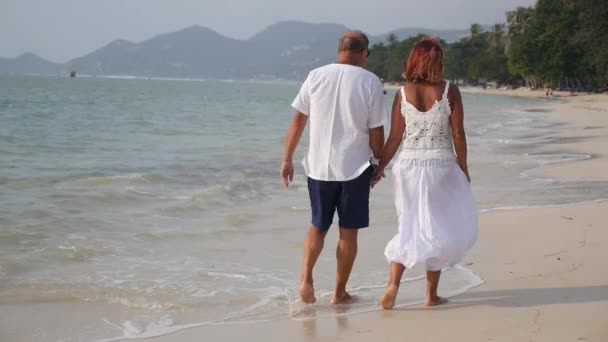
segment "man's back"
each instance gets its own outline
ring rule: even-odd
[[[379,91],[382,95],[382,86],[376,75],[360,67],[346,64],[330,64],[311,71],[309,78],[309,89],[311,98],[310,119],[315,120],[317,115],[321,115],[333,111],[336,115],[336,119],[351,120],[360,131],[368,131],[368,121],[374,92]]]
[[[386,116],[384,103],[383,88],[377,77],[361,68],[365,65],[369,56],[369,40],[365,34],[359,31],[350,31],[343,34],[338,43],[338,63],[325,66],[312,71],[304,83],[292,105],[296,110],[287,133],[280,174],[282,182],[287,188],[292,181],[294,172],[292,157],[306,125],[310,120],[310,146],[303,163],[306,172],[311,211],[311,225],[306,236],[300,287],[300,299],[305,303],[314,303],[313,269],[321,252],[327,231],[334,222],[334,213],[338,211],[338,224],[340,228],[340,241],[336,250],[337,265],[336,285],[331,304],[349,304],[355,299],[345,289],[356,257],[358,229],[369,227],[369,203],[372,168],[369,159],[372,154],[377,158],[382,151],[384,140],[383,122]]]
[[[382,126],[386,117],[382,84],[374,74],[360,67],[347,64],[330,64],[311,71],[301,89],[292,106],[303,114],[309,115],[310,125],[310,141],[309,152],[303,163],[308,176],[314,179],[343,181],[355,178],[367,168],[370,155],[369,138],[369,129]]]

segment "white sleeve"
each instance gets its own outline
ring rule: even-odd
[[[384,89],[382,83],[376,78],[372,84],[371,96],[370,109],[368,123],[368,128],[374,128],[379,127],[384,125],[387,115],[384,96]]]
[[[309,115],[310,109],[310,97],[309,86],[311,75],[310,73],[302,85],[300,90],[291,105],[294,109],[302,113],[302,114]]]

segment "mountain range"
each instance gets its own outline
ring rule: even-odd
[[[339,24],[318,24],[290,21],[273,24],[247,40],[237,40],[222,35],[208,28],[200,26],[193,26],[174,32],[159,35],[139,43],[118,39],[88,54],[71,60],[64,64],[53,63],[31,53],[26,53],[14,58],[0,58],[0,74],[36,74],[51,75],[64,74],[72,70],[80,74],[99,75],[126,75],[154,77],[212,78],[231,79],[268,78],[303,79],[308,71],[318,66],[335,61],[338,36],[350,28]],[[468,30],[433,30],[421,28],[404,28],[381,35],[370,37],[371,44],[382,42],[393,32],[400,40],[422,33],[440,37],[448,42],[453,42],[468,34]]]

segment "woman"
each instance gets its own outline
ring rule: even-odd
[[[463,105],[458,87],[445,81],[443,75],[443,51],[438,40],[424,37],[412,50],[406,63],[404,76],[408,83],[397,92],[393,103],[390,135],[382,152],[379,164],[372,177],[373,186],[384,176],[384,170],[402,144],[401,151],[392,169],[395,181],[398,232],[385,248],[385,256],[391,264],[389,284],[380,302],[384,309],[393,309],[403,272],[417,264],[423,265],[427,271],[426,306],[444,304],[447,300],[436,295],[442,269],[452,266],[462,260],[477,238],[477,212],[470,186],[470,178],[467,166],[467,148],[463,120]]]

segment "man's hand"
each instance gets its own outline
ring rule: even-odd
[[[281,167],[280,174],[283,185],[287,188],[288,188],[290,183],[292,182],[293,178],[294,171],[293,164],[291,161],[283,161]]]
[[[372,175],[371,181],[370,184],[372,188],[383,178],[385,177],[384,168],[382,167],[376,167]]]

